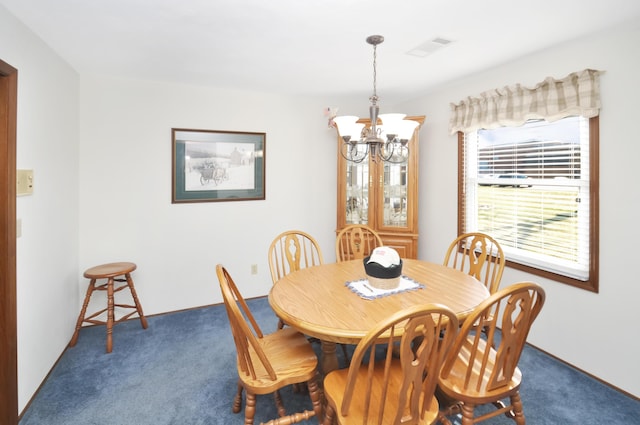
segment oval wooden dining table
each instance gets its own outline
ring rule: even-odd
[[[434,303],[444,304],[454,311],[460,320],[464,319],[476,306],[489,296],[489,291],[480,281],[458,270],[438,264],[412,259],[403,259],[403,275],[423,285],[420,289],[411,290],[373,299],[366,299],[354,292],[346,285],[350,282],[367,278],[362,260],[357,260],[319,265],[293,272],[279,280],[273,285],[268,297],[272,309],[283,322],[305,334],[319,339],[322,343],[321,368],[326,373],[339,367],[335,343],[357,344],[374,324],[393,313],[417,304]]]

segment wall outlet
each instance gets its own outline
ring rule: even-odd
[[[251,273],[252,275],[256,275],[258,272],[258,265],[256,264],[252,264],[251,267]]]

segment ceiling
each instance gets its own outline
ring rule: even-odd
[[[382,34],[386,39],[377,49],[377,91],[382,101],[402,101],[457,78],[475,73],[566,41],[615,26],[639,24],[640,20],[640,0],[585,1],[581,0],[540,0],[525,3],[512,0],[79,0],[0,0],[1,4],[44,40],[81,75],[85,73],[299,95],[370,95],[373,89],[373,48],[364,41],[371,34]],[[452,42],[422,58],[407,53],[419,46],[438,46],[430,42],[438,37]]]

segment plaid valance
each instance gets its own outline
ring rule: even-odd
[[[468,132],[482,128],[489,129],[504,126],[518,126],[530,119],[544,119],[551,122],[572,115],[579,115],[589,118],[599,115],[600,104],[599,75],[603,72],[591,69],[587,69],[582,71],[573,73],[562,79],[558,80],[549,77],[532,88],[526,88],[519,84],[485,92],[474,98],[470,97],[456,104],[451,104],[452,112],[448,131],[452,134],[458,131]]]

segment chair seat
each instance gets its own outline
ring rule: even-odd
[[[454,362],[447,380],[440,381],[439,386],[442,391],[448,396],[463,401],[472,399],[477,404],[482,404],[491,402],[515,391],[519,389],[522,378],[521,372],[516,365],[512,378],[509,383],[496,389],[491,390],[487,388],[489,378],[494,371],[496,351],[483,340],[479,340],[475,360],[474,369],[479,369],[482,357],[484,356],[477,354],[489,349],[488,364],[483,375],[475,374],[470,377],[470,381],[467,387],[463,385],[469,366],[473,340],[467,338],[466,342],[462,347],[458,356]]]
[[[343,390],[347,385],[348,379],[348,369],[339,369],[327,375],[324,381],[325,394],[331,401],[333,405],[338,406],[342,405],[345,394]],[[354,395],[350,407],[350,411],[347,416],[343,416],[339,408],[335,413],[339,423],[347,423],[360,424],[365,423],[362,415],[366,410],[364,404],[367,398]],[[389,370],[391,379],[389,380],[387,390],[388,394],[399,394],[402,383],[403,373],[399,359],[393,359]],[[437,399],[433,397],[424,417],[419,423],[422,424],[430,424],[434,423],[438,415],[439,407]],[[373,378],[371,397],[374,400],[383,400],[381,390],[383,387],[384,377],[382,373],[376,373]],[[394,425],[394,421],[396,413],[393,409],[385,409],[383,419],[381,423],[384,425]],[[368,370],[367,365],[363,365],[359,368],[356,380],[366,382]],[[382,367],[376,365],[377,371],[384,371]]]
[[[285,328],[265,336],[258,341],[263,351],[269,360],[277,376],[276,380],[271,379],[268,373],[259,360],[255,350],[249,350],[255,368],[256,380],[249,375],[241,373],[241,368],[238,369],[243,384],[256,394],[268,394],[285,385],[299,383],[312,379],[316,374],[318,360],[313,348],[305,336],[292,328]]]

